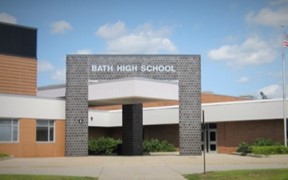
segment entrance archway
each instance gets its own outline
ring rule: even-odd
[[[66,86],[66,156],[86,156],[88,152],[88,90],[89,80],[110,80],[128,77],[140,77],[159,80],[179,80],[179,135],[180,155],[201,155],[201,100],[200,95],[201,91],[200,70],[200,55],[67,55]],[[132,130],[128,128],[127,132]],[[133,106],[129,108],[135,108]]]

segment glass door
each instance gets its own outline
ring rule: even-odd
[[[217,133],[216,129],[208,129],[208,139],[207,137],[208,143],[208,152],[217,152]]]

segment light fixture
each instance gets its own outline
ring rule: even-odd
[[[78,121],[81,125],[83,123],[83,119],[78,119]]]

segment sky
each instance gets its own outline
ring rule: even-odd
[[[201,55],[201,90],[225,95],[238,96],[250,95],[259,98],[261,90],[269,98],[282,98],[282,41],[283,35],[281,25],[287,25],[284,31],[288,31],[288,0],[203,0],[199,1],[187,0],[114,0],[29,0],[0,0],[0,21],[37,28],[38,87],[65,83],[66,67],[66,54],[190,54]],[[288,60],[287,48],[283,50],[287,55],[284,61]]]

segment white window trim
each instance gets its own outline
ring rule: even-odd
[[[56,120],[46,119],[37,119],[36,122],[36,143],[39,144],[48,144],[55,143],[56,141]],[[52,126],[49,126],[49,122],[48,123],[48,141],[37,141],[37,121],[49,121],[53,121],[53,141],[50,141],[49,138],[50,133],[49,128],[50,127]],[[46,125],[45,127],[47,127]]]
[[[12,126],[11,137],[12,137],[10,141],[1,141],[0,139],[0,144],[9,144],[7,143],[11,144],[10,143],[12,144],[19,143],[20,135],[20,128],[19,130],[20,123],[20,119],[14,118],[0,118],[0,119],[4,119],[12,121],[11,122],[11,128]],[[14,128],[13,121],[16,120],[17,120],[17,139],[15,142],[13,139],[13,132]]]

